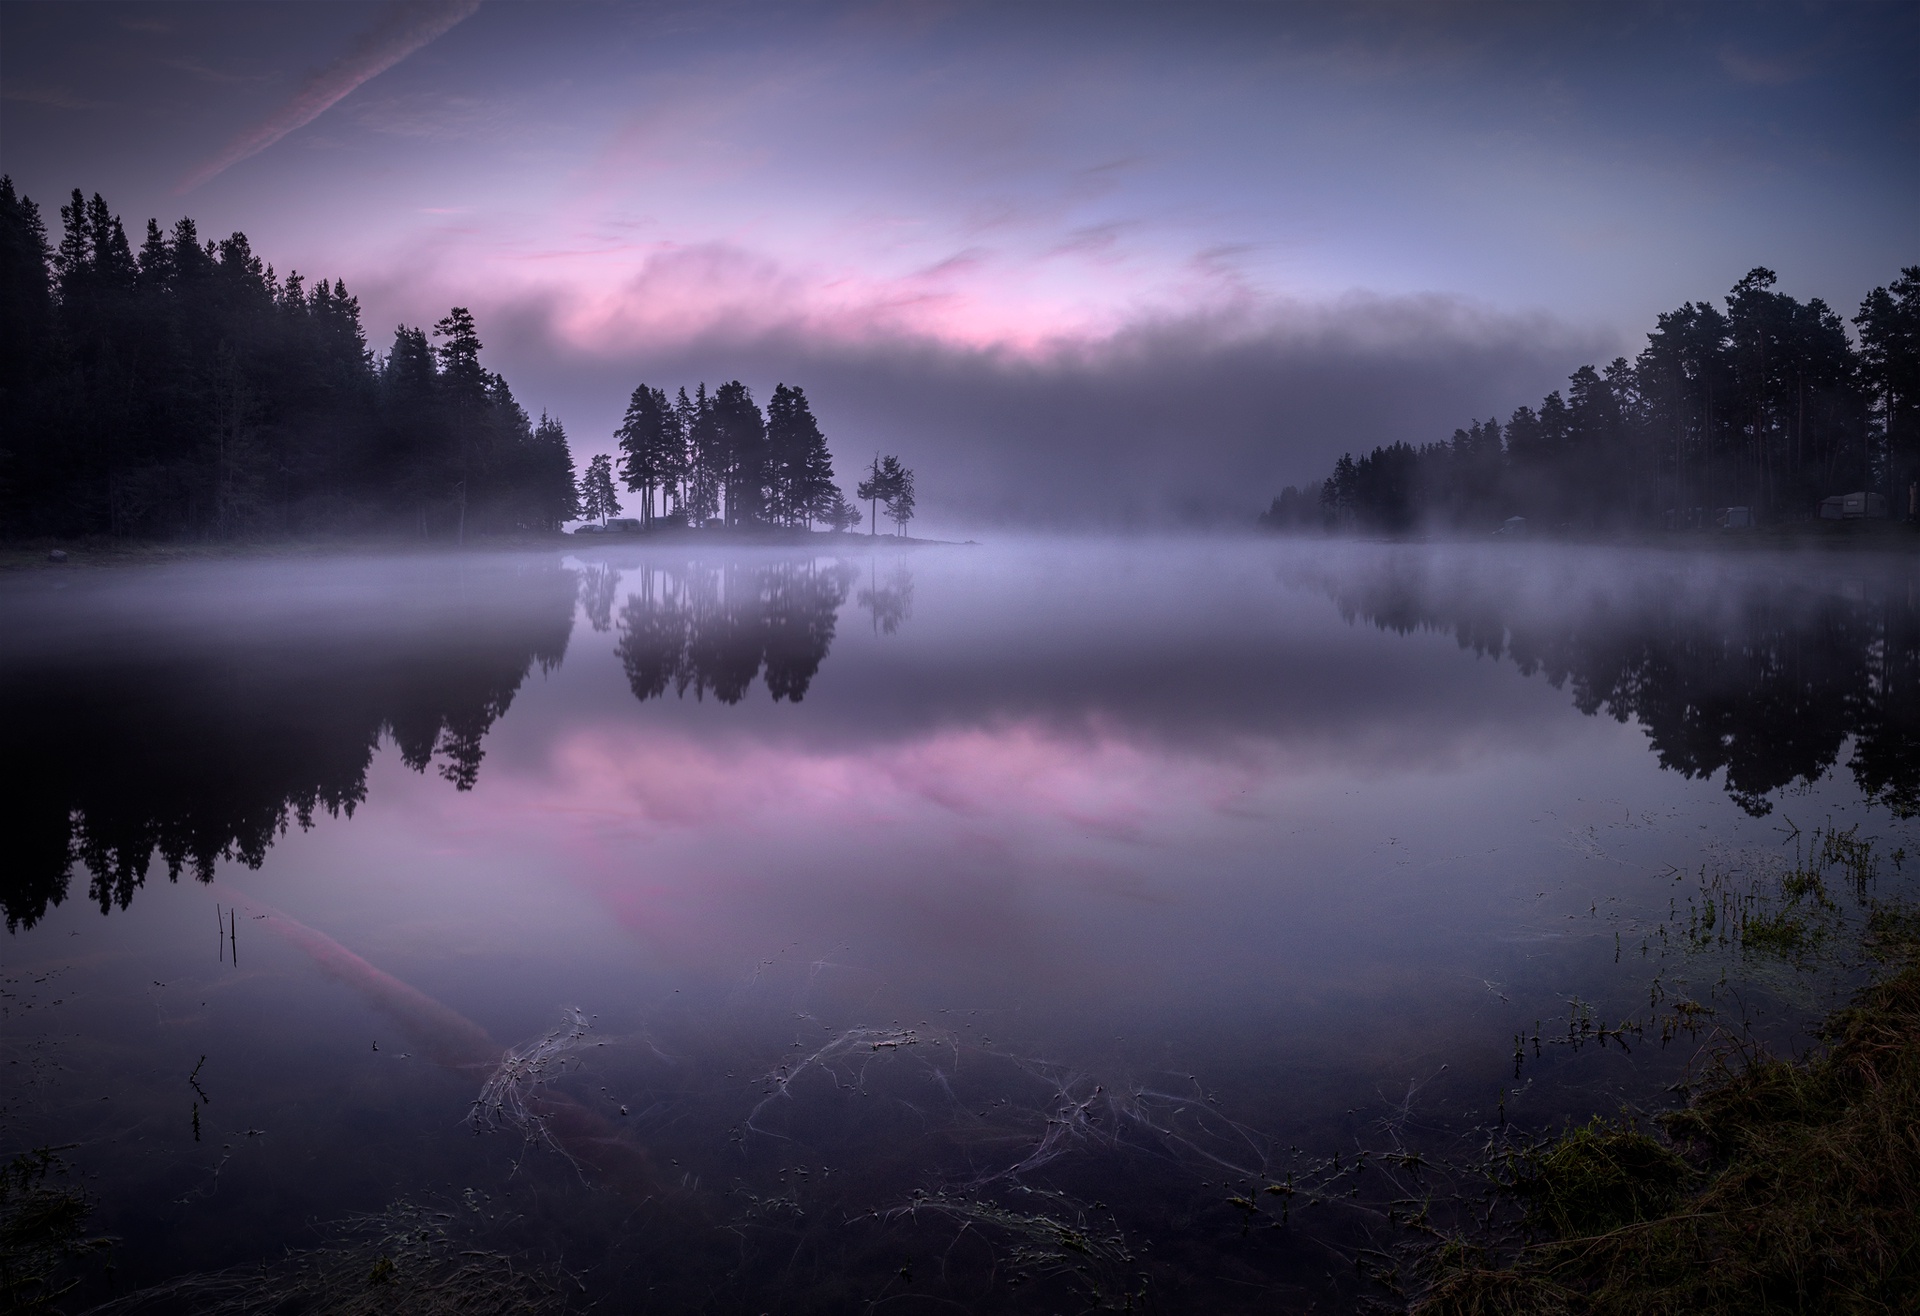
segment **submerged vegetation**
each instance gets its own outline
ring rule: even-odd
[[[530,1268],[513,1255],[478,1245],[471,1233],[486,1222],[474,1218],[481,1208],[470,1200],[459,1213],[401,1201],[376,1214],[349,1220],[319,1246],[291,1252],[275,1260],[208,1273],[191,1274],[88,1308],[89,1316],[401,1316],[546,1316],[567,1310],[558,1272]]]
[[[1722,311],[1706,299],[1661,315],[1638,358],[1582,367],[1539,404],[1457,429],[1449,439],[1418,446],[1403,442],[1341,457],[1323,483],[1285,489],[1260,520],[1269,528],[1346,527],[1389,532],[1421,527],[1486,532],[1517,515],[1528,528],[1585,530],[1676,529],[1832,516],[1889,515],[1913,519],[1920,485],[1920,264],[1867,295],[1853,319],[1859,345],[1850,340],[1840,316],[1817,297],[1804,303],[1774,290],[1775,273],[1756,267],[1733,287]],[[1870,492],[1877,501],[1821,508],[1823,499]]]
[[[71,1267],[85,1257],[111,1249],[111,1240],[89,1233],[92,1204],[85,1193],[65,1181],[68,1168],[56,1149],[42,1148],[15,1156],[0,1171],[0,1312],[21,1313],[56,1312],[56,1302],[80,1284],[70,1273]]]

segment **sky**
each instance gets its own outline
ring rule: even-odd
[[[11,4],[0,8],[0,168],[53,219],[71,188],[101,193],[132,231],[191,214],[207,236],[241,230],[279,271],[343,279],[360,298],[373,347],[464,304],[523,405],[564,421],[579,459],[606,449],[632,387],[744,379],[763,400],[778,381],[806,387],[848,486],[874,452],[896,452],[914,468],[929,533],[1005,524],[1158,525],[1250,517],[1284,484],[1318,479],[1341,451],[1444,438],[1455,426],[1535,401],[1580,364],[1634,354],[1659,311],[1723,293],[1756,264],[1778,271],[1781,290],[1853,313],[1864,293],[1920,260],[1920,9],[1910,4],[1216,4],[1040,3],[522,4],[491,0],[403,0],[371,4]]]

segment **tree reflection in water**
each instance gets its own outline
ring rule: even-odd
[[[912,617],[913,577],[904,565],[896,564],[889,571],[884,584],[880,582],[876,566],[871,566],[869,585],[857,595],[858,605],[869,613],[875,633],[895,634],[901,625]]]
[[[11,786],[0,904],[9,929],[31,925],[66,896],[75,863],[89,874],[89,895],[103,910],[127,906],[158,853],[172,881],[185,869],[204,882],[223,858],[257,868],[291,822],[307,828],[319,812],[350,815],[366,797],[368,768],[384,737],[417,773],[432,765],[458,791],[474,787],[484,753],[481,743],[535,666],[554,669],[567,651],[576,586],[574,573],[543,564],[420,599],[401,624],[367,627],[362,612],[307,616],[298,631],[237,616],[215,633],[114,636],[87,648],[11,659],[0,681],[0,760],[29,767]]]
[[[0,656],[0,755],[16,769],[9,794],[0,906],[10,928],[32,925],[65,896],[77,864],[100,908],[126,907],[158,853],[173,880],[185,869],[205,879],[223,858],[257,867],[287,826],[353,810],[366,797],[368,767],[384,738],[416,772],[431,766],[458,791],[476,784],[486,737],[535,667],[554,668],[565,654],[576,603],[593,629],[616,634],[616,653],[638,699],[686,694],[736,705],[761,678],[774,701],[800,702],[826,658],[859,573],[845,562],[751,558],[564,570],[549,562],[426,575],[377,606],[296,592],[271,622],[234,603],[205,623],[172,614],[143,629],[104,615],[49,611],[44,626],[76,627],[70,640],[38,644],[29,619]],[[1640,722],[1662,766],[1696,779],[1724,771],[1727,791],[1750,814],[1768,813],[1779,791],[1820,780],[1843,761],[1863,794],[1907,816],[1920,810],[1920,571],[1908,561],[1743,574],[1697,563],[1609,571],[1604,560],[1570,559],[1564,580],[1550,563],[1424,551],[1312,560],[1295,573],[1348,616],[1400,634],[1433,629],[1570,691],[1581,712]],[[952,691],[963,715],[986,719],[1026,698],[1059,701],[1054,669],[988,665],[979,683]],[[877,632],[894,632],[911,613],[913,578],[901,570],[874,574],[856,597]],[[1236,723],[1267,725],[1258,685],[1228,695]],[[1124,605],[1111,624],[1143,634],[1157,616],[1147,602]],[[1354,707],[1330,715],[1361,717],[1377,699],[1358,690]],[[1072,688],[1095,690],[1099,676],[1076,669]],[[1123,716],[1149,717],[1151,700],[1124,705]]]
[[[1662,766],[1694,779],[1724,771],[1726,791],[1747,813],[1764,817],[1783,788],[1813,784],[1830,772],[1852,741],[1846,764],[1862,794],[1905,818],[1920,815],[1920,574],[1911,562],[1867,563],[1825,580],[1752,573],[1688,577],[1684,572],[1633,574],[1615,591],[1592,593],[1576,602],[1527,600],[1523,581],[1481,570],[1438,571],[1425,555],[1406,554],[1369,573],[1323,577],[1320,583],[1345,615],[1393,632],[1440,631],[1480,655],[1510,659],[1525,675],[1541,674],[1555,688],[1568,687],[1580,712],[1639,722]]]
[[[720,703],[738,704],[761,673],[774,700],[801,701],[834,639],[838,610],[846,600],[856,571],[850,564],[797,561],[711,563],[694,561],[668,566],[647,565],[622,576],[628,595],[620,613],[617,651],[637,699],[661,699],[670,686],[682,698],[690,688],[699,700],[710,691]]]

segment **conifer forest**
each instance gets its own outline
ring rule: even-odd
[[[1540,403],[1458,428],[1450,438],[1420,445],[1398,442],[1341,458],[1324,482],[1284,489],[1260,519],[1267,527],[1484,532],[1517,515],[1538,528],[1580,531],[1671,530],[1707,527],[1730,506],[1747,510],[1741,521],[1800,521],[1820,516],[1822,501],[1852,493],[1879,495],[1872,507],[1909,520],[1916,515],[1915,481],[1920,480],[1920,264],[1866,295],[1848,329],[1840,314],[1817,297],[1804,302],[1774,290],[1775,272],[1756,267],[1734,286],[1720,309],[1707,299],[1661,314],[1638,357],[1582,367]]]
[[[241,233],[203,241],[192,218],[166,229],[151,219],[137,250],[101,196],[75,192],[60,211],[63,234],[52,246],[38,206],[0,179],[0,405],[10,419],[0,445],[0,531],[9,534],[203,539],[348,530],[457,540],[480,531],[551,530],[579,513],[568,439],[558,419],[529,417],[502,376],[483,367],[478,327],[469,311],[455,307],[430,329],[401,325],[384,355],[370,352],[358,302],[342,281],[275,273]]]

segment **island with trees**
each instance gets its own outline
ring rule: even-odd
[[[1920,519],[1920,271],[1920,264],[1866,295],[1853,319],[1857,343],[1838,314],[1817,297],[1804,302],[1774,290],[1776,274],[1758,267],[1735,284],[1721,309],[1707,300],[1662,313],[1639,356],[1575,371],[1565,392],[1455,431],[1451,438],[1418,446],[1403,442],[1340,458],[1325,481],[1285,488],[1259,520],[1266,528],[1479,533],[1505,528],[1586,533],[1745,527],[1820,520]]]
[[[690,395],[684,385],[670,398],[664,389],[644,383],[635,386],[615,438],[620,460],[596,456],[582,481],[582,514],[604,529],[621,510],[619,486],[638,497],[634,516],[620,526],[628,531],[692,528],[813,530],[816,525],[843,534],[859,524],[863,515],[836,484],[829,445],[802,387],[777,384],[763,412],[745,383],[733,379],[711,390],[701,381]],[[858,485],[857,498],[869,503],[869,518],[876,521],[879,504],[902,536],[915,508],[914,475],[894,456],[875,456],[869,478]]]

